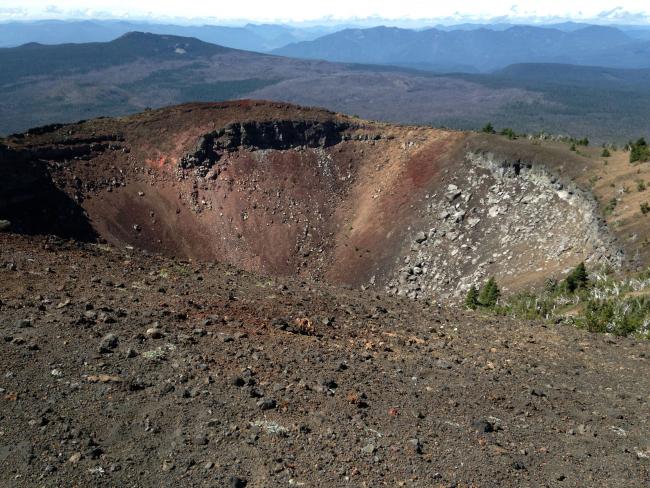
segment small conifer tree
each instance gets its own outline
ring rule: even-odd
[[[630,163],[639,162],[646,162],[650,160],[650,148],[644,138],[640,138],[635,142],[631,142],[627,144],[630,149]]]
[[[494,307],[497,303],[500,296],[500,291],[494,277],[491,277],[481,289],[479,295],[478,300],[481,305],[485,307]]]
[[[473,284],[468,291],[466,297],[465,304],[468,309],[474,310],[478,307],[479,303],[478,299],[479,295],[478,289]]]
[[[509,128],[505,128],[501,131],[501,135],[506,136],[508,139],[513,140],[517,138],[516,134],[513,129]]]
[[[572,293],[579,289],[587,287],[588,281],[588,275],[583,261],[578,266],[575,267],[567,277],[565,281],[566,287],[568,292]]]
[[[482,132],[490,134],[495,134],[496,131],[491,123],[492,122],[489,122],[483,127]]]

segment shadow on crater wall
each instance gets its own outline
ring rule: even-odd
[[[91,225],[82,207],[65,193],[56,187],[51,178],[46,164],[31,157],[27,153],[19,152],[0,146],[0,219],[10,220],[12,231],[24,234],[48,234],[85,241],[96,241],[98,236]]]

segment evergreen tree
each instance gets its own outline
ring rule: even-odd
[[[478,289],[473,284],[472,287],[468,290],[465,301],[465,306],[469,309],[475,310],[479,304],[479,299],[478,301],[479,294]]]
[[[492,307],[496,305],[498,300],[500,296],[500,291],[494,277],[491,277],[487,282],[481,289],[478,299],[481,306],[488,307]]]
[[[513,129],[509,128],[505,128],[501,131],[501,135],[508,137],[508,139],[513,140],[517,138],[516,134]]]
[[[611,155],[610,151],[606,148],[603,148],[603,150],[601,154],[601,157],[610,157]]]
[[[496,131],[491,123],[492,122],[489,122],[483,127],[482,132],[490,134],[495,134]]]
[[[640,138],[635,142],[630,142],[628,145],[630,149],[630,161],[631,163],[639,161],[640,162],[646,162],[650,160],[650,148],[644,138]]]
[[[567,277],[565,281],[566,287],[568,292],[572,293],[579,289],[587,287],[588,281],[588,275],[583,261],[578,266],[575,267]]]

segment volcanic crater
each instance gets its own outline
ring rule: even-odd
[[[474,283],[495,275],[507,291],[541,283],[550,274],[560,274],[580,261],[621,266],[623,251],[599,217],[598,207],[589,195],[561,177],[562,167],[572,164],[571,158],[540,149],[532,155],[496,136],[372,122],[317,109],[270,102],[245,100],[235,102],[183,105],[116,119],[103,118],[71,124],[46,126],[6,138],[2,144],[3,170],[16,176],[2,179],[3,197],[0,210],[19,232],[50,233],[87,240],[100,239],[116,245],[128,245],[178,258],[225,262],[256,273],[317,279],[358,287],[369,287],[415,298],[457,300]]]

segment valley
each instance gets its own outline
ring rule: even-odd
[[[102,116],[121,116],[180,103],[220,101],[241,98],[265,99],[319,107],[385,122],[476,130],[491,120],[499,129],[509,127],[520,133],[540,133],[587,137],[598,143],[623,143],[650,133],[647,115],[650,105],[650,98],[646,92],[648,69],[617,69],[542,63],[516,65],[489,74],[439,73],[397,66],[343,63],[283,57],[228,48],[187,37],[132,32],[112,41],[80,44],[41,45],[34,43],[12,48],[0,48],[0,63],[6,68],[0,75],[0,134],[18,133],[43,124],[70,122]]]

